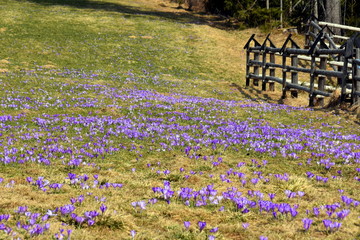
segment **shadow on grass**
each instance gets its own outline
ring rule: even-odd
[[[53,6],[51,5],[67,6],[82,9],[87,9],[114,12],[132,15],[138,15],[152,16],[169,19],[175,21],[183,23],[195,24],[200,25],[207,25],[218,28],[223,29],[227,29],[232,28],[226,20],[220,16],[213,16],[205,18],[206,14],[202,13],[197,13],[197,15],[190,11],[178,12],[154,11],[149,11],[134,7],[116,3],[98,1],[84,0],[26,0],[29,2],[40,4],[44,6]]]
[[[282,104],[282,99],[277,100],[262,91],[257,89],[253,87],[242,87],[235,83],[233,83],[229,86],[234,87],[241,93],[241,94],[247,98],[259,103],[264,101],[267,102],[277,102],[278,104]]]

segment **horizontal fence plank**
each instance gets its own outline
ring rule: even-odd
[[[291,88],[300,90],[308,92],[310,92],[310,88],[305,86],[300,85],[291,83],[291,80],[287,80],[285,84],[287,88]],[[269,76],[266,76],[265,79],[268,80],[274,81],[282,84],[283,82],[283,80],[281,78]],[[331,96],[331,93],[326,92],[317,90],[314,90],[313,93],[315,95],[327,96],[327,97]],[[250,78],[251,76],[253,74],[250,74]]]
[[[331,65],[335,66],[344,67],[344,62],[338,61],[328,61],[328,64]],[[298,59],[306,61],[311,61],[311,57],[309,56],[302,55],[298,55]],[[320,62],[320,58],[316,57],[315,60],[316,62]],[[348,68],[352,68],[352,64],[350,63],[348,63]],[[360,64],[360,61],[359,62]]]
[[[328,22],[319,21],[318,24],[318,25],[323,26],[333,27],[352,31],[360,32],[360,28],[350,26],[339,24],[332,23]]]
[[[332,35],[333,39],[334,38],[345,40],[349,40],[351,38],[349,37],[338,35]]]
[[[268,67],[279,68],[283,68],[283,65],[281,64],[272,63],[268,62],[268,64],[267,62],[265,66]]]

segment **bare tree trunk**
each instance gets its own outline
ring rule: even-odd
[[[280,0],[280,28],[283,28],[283,0]]]
[[[313,15],[318,19],[319,18],[318,9],[318,0],[314,0],[313,3]]]
[[[326,21],[329,22],[334,23],[341,24],[341,1],[337,0],[327,0],[326,3]],[[340,30],[333,30],[336,34],[340,34]]]

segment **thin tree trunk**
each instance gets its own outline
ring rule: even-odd
[[[318,9],[318,0],[314,0],[313,5],[313,15],[318,19],[319,18]]]
[[[334,23],[341,24],[341,1],[337,0],[327,0],[326,3],[326,21],[329,22]],[[340,34],[340,30],[338,29],[334,29],[332,30],[336,33],[334,34]]]

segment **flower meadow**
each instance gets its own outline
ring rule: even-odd
[[[11,89],[3,89],[0,102],[3,113],[0,117],[1,139],[0,157],[2,172],[0,187],[3,192],[0,229],[2,238],[15,239],[82,239],[105,233],[108,238],[161,239],[266,239],[285,238],[304,239],[309,237],[334,239],[339,236],[356,237],[354,230],[359,223],[360,211],[359,185],[360,181],[360,136],[341,127],[342,118],[316,113],[311,109],[242,100],[224,100],[184,94],[180,83],[176,91],[165,93],[149,88],[136,87],[146,82],[160,81],[152,75],[139,78],[129,72],[103,84],[92,83],[104,76],[81,72],[82,79],[72,70],[49,71],[38,68],[38,70],[17,72],[21,84],[10,83],[13,74],[0,76],[2,86],[14,85]],[[275,116],[286,116],[290,119],[303,119],[300,124],[284,124]],[[171,85],[170,81],[162,80],[166,84]],[[62,81],[66,74],[67,82]]]
[[[249,31],[225,31],[205,22],[195,14],[178,8],[176,3],[154,0],[59,1],[35,0],[19,1],[7,0],[0,10],[3,21],[0,26],[0,169],[0,239],[175,239],[194,240],[219,239],[360,239],[360,134],[358,123],[345,116],[337,115],[325,110],[276,104],[258,95],[247,96],[247,91],[233,85],[243,86],[243,66],[237,69],[239,54],[249,35]]]

